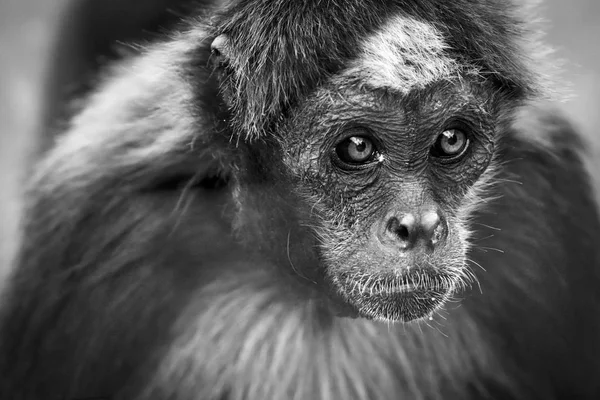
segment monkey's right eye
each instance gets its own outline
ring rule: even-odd
[[[357,166],[369,163],[373,160],[376,153],[376,148],[373,142],[370,138],[363,136],[351,136],[338,144],[335,149],[336,154],[340,161],[351,166]]]

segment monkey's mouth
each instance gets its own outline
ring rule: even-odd
[[[394,274],[381,274],[374,276],[368,276],[362,275],[358,277],[354,274],[347,274],[334,280],[343,298],[357,309],[360,315],[366,318],[378,320],[407,322],[424,318],[430,315],[444,304],[456,287],[454,280],[447,274],[436,272],[418,270],[398,276]]]

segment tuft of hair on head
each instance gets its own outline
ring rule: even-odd
[[[552,92],[550,83],[555,63],[547,62],[551,49],[541,43],[539,20],[535,15],[537,1],[509,0],[476,1],[468,0],[334,0],[327,1],[309,0],[298,2],[287,0],[244,0],[230,3],[210,20],[211,36],[226,35],[229,42],[226,73],[222,81],[223,89],[228,91],[232,125],[236,134],[251,140],[263,135],[285,116],[286,110],[293,106],[317,86],[344,69],[357,54],[360,43],[379,29],[391,18],[400,16],[429,24],[439,31],[448,45],[447,54],[461,65],[470,65],[477,69],[485,79],[492,80],[513,99],[520,100],[549,96]]]

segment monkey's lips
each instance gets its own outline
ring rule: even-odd
[[[340,292],[347,302],[354,306],[363,317],[378,320],[407,322],[427,317],[444,304],[455,287],[452,280],[448,276],[438,273],[425,273],[421,270],[411,274],[406,274],[401,276],[385,274],[357,278],[350,274],[341,279],[335,279]]]

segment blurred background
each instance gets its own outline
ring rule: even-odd
[[[36,134],[40,126],[41,103],[45,77],[48,73],[48,63],[51,56],[59,19],[68,0],[0,0],[0,280],[6,271],[14,247],[21,202],[20,193],[23,181],[27,179],[28,166],[39,144]],[[542,15],[549,21],[547,41],[556,48],[558,56],[565,61],[564,80],[570,82],[571,101],[558,105],[568,114],[590,142],[590,163],[595,181],[600,188],[600,130],[596,129],[600,122],[600,0],[545,0],[540,10]],[[117,18],[127,21],[152,12],[143,0],[102,0],[118,6],[119,2],[133,1],[139,6],[135,15],[120,13]],[[153,0],[153,3],[172,3],[180,0]],[[82,38],[62,38],[66,40],[86,40]],[[93,0],[72,0],[81,3]],[[69,68],[66,74],[73,73]]]

